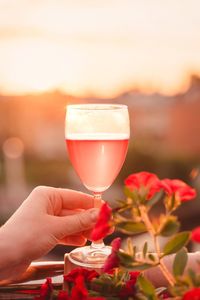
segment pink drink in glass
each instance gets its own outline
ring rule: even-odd
[[[128,138],[111,138],[107,137],[106,139],[66,139],[69,156],[73,166],[86,188],[91,191],[97,193],[101,193],[106,190],[113,182],[117,176],[124,162],[127,153],[128,143]]]
[[[115,179],[120,171],[125,159],[127,151],[130,132],[130,125],[127,105],[115,104],[94,104],[82,104],[68,105],[66,113],[65,130],[66,145],[67,145],[69,157],[73,166],[85,187],[93,193],[94,199],[94,205],[99,206],[101,198],[103,192],[108,189]],[[104,244],[103,240],[99,240],[91,243],[91,245],[73,249],[68,256],[69,261],[75,266],[79,266],[101,270],[106,259],[111,252],[111,247]]]

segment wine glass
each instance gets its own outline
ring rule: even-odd
[[[109,188],[117,176],[124,162],[127,151],[130,132],[129,117],[127,105],[103,104],[82,104],[80,105],[68,105],[66,113],[65,132],[66,143],[70,160],[75,170],[86,188],[93,193],[94,198],[100,199],[103,192]],[[91,268],[101,268],[111,251],[110,247],[105,245],[102,241],[97,241],[88,246],[80,247],[75,249],[69,253],[68,258],[73,264],[84,267]]]

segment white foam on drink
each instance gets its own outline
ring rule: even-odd
[[[82,139],[98,140],[103,139],[128,139],[130,134],[129,129],[130,126],[129,123],[128,109],[116,110],[80,110],[68,108],[66,116],[65,128],[65,132],[66,138],[83,140]]]
[[[84,133],[80,134],[74,133],[69,133],[64,137],[69,140],[125,140],[129,139],[129,134],[109,133]]]

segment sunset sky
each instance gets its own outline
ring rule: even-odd
[[[130,88],[138,87],[146,91],[158,91],[169,94],[173,94],[187,87],[189,73],[200,73],[200,0],[194,0],[59,0],[0,0],[0,93],[9,94],[21,94],[58,89],[74,95],[83,95],[112,96]]]

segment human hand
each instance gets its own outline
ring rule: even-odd
[[[93,227],[96,221],[100,209],[95,208],[101,205],[101,200],[94,200],[92,196],[76,191],[64,189],[48,187],[36,187],[19,208],[0,230],[0,240],[1,238],[0,255],[3,246],[4,253],[3,255],[4,259],[0,258],[0,270],[4,270],[2,274],[4,279],[6,271],[10,277],[12,275],[9,271],[7,260],[12,265],[13,273],[24,271],[32,261],[46,254],[58,243],[70,245],[84,245],[88,237],[90,231]]]

